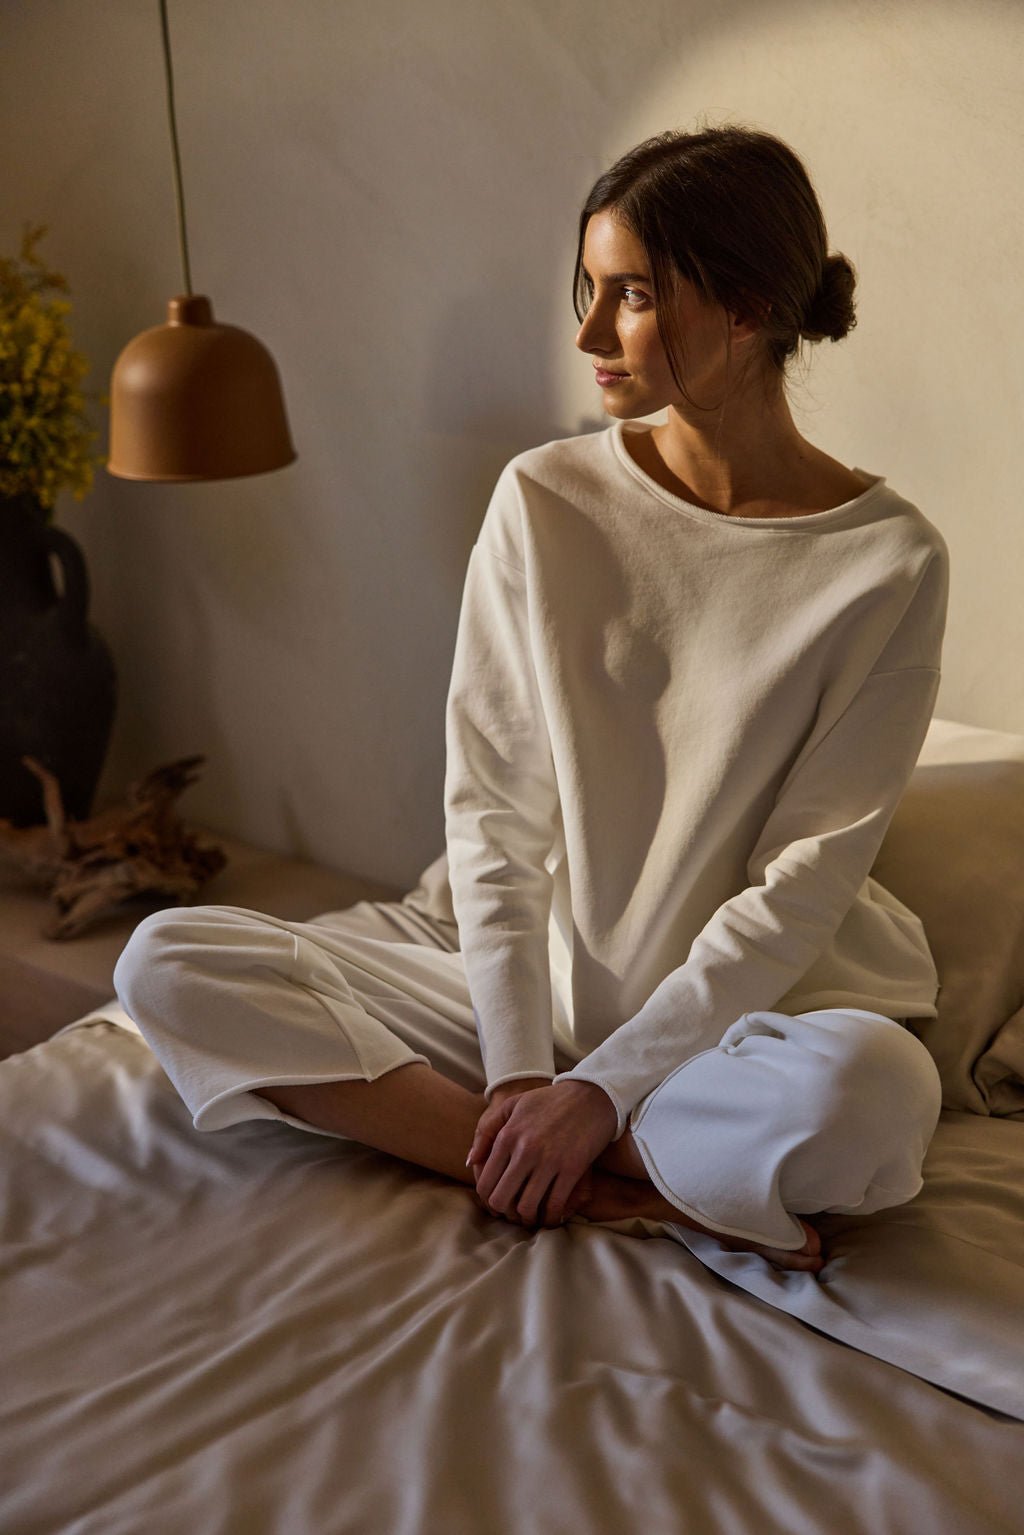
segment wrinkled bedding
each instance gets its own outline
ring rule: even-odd
[[[201,1136],[146,1044],[115,1006],[0,1066],[3,1209],[0,1231],[0,1535],[567,1535],[677,1535],[1018,1535],[1024,1525],[1024,823],[1024,738],[937,719],[878,859],[878,877],[924,921],[942,980],[937,1017],[920,1031],[940,1070],[945,1105],[916,1200],[870,1216],[820,1219],[829,1260],[820,1277],[785,1273],[677,1227],[645,1221],[570,1224],[532,1232],[487,1215],[470,1189],[366,1147],[263,1121]],[[401,902],[362,902],[337,916],[353,931],[456,949],[458,937],[442,855]]]
[[[1024,1177],[1024,1123],[944,1112],[918,1200],[890,1212],[821,1222],[831,1257],[820,1281],[782,1273],[695,1236],[687,1247],[647,1223],[585,1223],[532,1232],[489,1217],[466,1188],[370,1149],[267,1122],[200,1136],[143,1040],[114,1023],[93,1019],[0,1066],[3,1200],[0,1431],[0,1529],[7,1535],[215,1532],[219,1535],[561,1534],[569,1530],[811,1535],[978,1535],[1021,1530],[1024,1471]]]

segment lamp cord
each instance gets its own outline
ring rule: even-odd
[[[180,254],[186,295],[192,295],[192,290],[181,168],[174,103],[174,88],[167,6],[167,0],[159,0],[162,29],[169,125],[172,152]]]

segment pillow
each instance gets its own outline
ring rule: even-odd
[[[922,919],[939,973],[938,1018],[911,1023],[939,1066],[945,1107],[993,1115],[1024,1114],[1024,737],[937,719],[932,722],[916,768],[891,824],[872,874]]]

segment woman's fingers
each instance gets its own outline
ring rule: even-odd
[[[492,1151],[485,1167],[481,1170],[476,1183],[477,1191],[491,1209],[497,1213],[510,1215],[516,1212],[520,1193],[524,1186],[525,1176],[521,1171],[515,1172],[508,1158],[497,1146]]]
[[[478,1120],[467,1164],[472,1165],[477,1196],[490,1212],[529,1225],[555,1226],[562,1223],[586,1197],[586,1188],[579,1187],[595,1155],[608,1140],[602,1129],[597,1132],[586,1113],[580,1097],[545,1085],[543,1091],[520,1093],[488,1106]]]
[[[519,1214],[526,1224],[554,1227],[562,1224],[566,1218],[571,1195],[575,1185],[572,1179],[561,1175],[549,1179],[546,1187],[543,1178],[531,1179],[520,1198],[517,1206]]]
[[[523,1168],[522,1158],[514,1157],[505,1164],[503,1172],[494,1181],[489,1175],[486,1181],[488,1193],[478,1183],[478,1189],[491,1211],[530,1226],[554,1226],[562,1223],[566,1206],[579,1180],[551,1166],[534,1168],[532,1172]]]
[[[577,1205],[582,1202],[582,1190],[579,1197],[573,1198],[582,1180],[564,1172],[553,1181],[549,1189],[544,1207],[544,1224],[551,1226],[563,1224],[574,1211]]]
[[[485,1176],[481,1176],[476,1192],[484,1208],[515,1223],[530,1226],[554,1227],[562,1224],[582,1201],[584,1180],[550,1173],[536,1172],[525,1180],[509,1161],[499,1176],[497,1168],[489,1165]],[[579,1189],[579,1197],[573,1198]]]
[[[492,1138],[487,1152],[477,1159],[474,1169],[475,1182],[477,1193],[490,1206],[504,1214],[506,1206],[510,1210],[514,1209],[519,1190],[524,1182],[525,1174],[520,1174],[518,1182],[510,1192],[509,1170],[512,1156],[508,1143],[503,1143],[496,1133]]]
[[[509,1117],[514,1107],[515,1102],[514,1098],[507,1098],[499,1102],[493,1102],[485,1109],[478,1122],[466,1161],[466,1166],[481,1165],[486,1163],[491,1152],[495,1138]]]
[[[582,1181],[563,1174],[556,1175],[536,1174],[528,1180],[520,1193],[511,1218],[518,1218],[526,1225],[552,1228],[564,1223],[582,1201],[585,1191],[581,1187]],[[576,1190],[580,1190],[579,1196],[575,1198]]]
[[[558,1180],[549,1174],[540,1174],[536,1173],[527,1180],[519,1195],[515,1207],[518,1215],[526,1225],[546,1225],[559,1223],[550,1206],[551,1195]]]
[[[536,1169],[532,1170],[521,1151],[509,1151],[509,1145],[497,1137],[486,1163],[478,1172],[476,1180],[477,1193],[492,1211],[510,1219],[519,1218],[530,1222],[554,1174],[550,1170],[546,1178]]]

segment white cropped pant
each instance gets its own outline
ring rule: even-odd
[[[486,1082],[462,957],[429,937],[422,943],[368,935],[360,918],[337,912],[311,923],[290,922],[239,908],[210,906],[160,911],[141,922],[118,961],[113,980],[120,1000],[156,1054],[201,1131],[215,1130],[252,1118],[276,1119],[315,1131],[256,1094],[261,1087],[377,1077],[407,1062],[422,1061],[472,1091],[482,1092]],[[922,1161],[941,1108],[938,1072],[923,1045],[901,1024],[868,1011],[829,1009],[793,1017],[766,1010],[738,1018],[718,1046],[684,1062],[634,1107],[628,1123],[651,1180],[676,1207],[716,1232],[785,1248],[801,1247],[805,1239],[796,1214],[873,1211],[905,1202],[920,1190]],[[577,1061],[556,1046],[556,1072],[570,1070]]]

